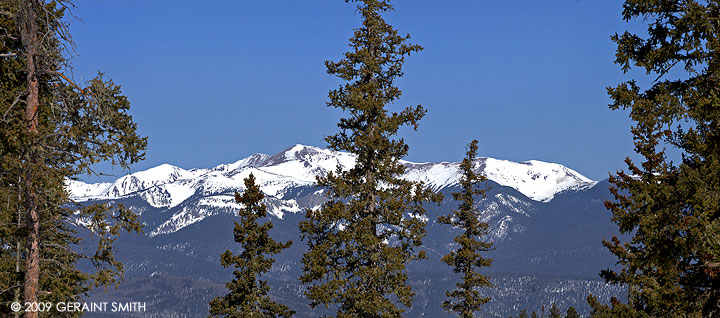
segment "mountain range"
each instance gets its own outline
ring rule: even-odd
[[[104,203],[123,204],[139,215],[144,227],[144,235],[123,235],[116,243],[118,258],[125,263],[127,280],[116,290],[92,292],[89,299],[126,299],[132,301],[147,301],[149,312],[139,316],[168,317],[186,317],[207,316],[207,300],[226,292],[222,284],[231,278],[231,270],[220,267],[219,256],[226,249],[237,251],[239,246],[233,242],[232,230],[239,206],[234,200],[234,193],[244,191],[243,179],[252,173],[266,196],[265,201],[274,227],[271,233],[277,240],[293,240],[291,248],[278,255],[272,271],[263,277],[271,282],[273,296],[286,303],[302,317],[316,316],[322,309],[313,310],[308,307],[302,294],[303,286],[296,282],[301,270],[300,259],[306,248],[296,227],[306,210],[318,208],[326,201],[323,189],[314,186],[316,178],[338,168],[347,169],[354,165],[355,159],[351,154],[301,145],[295,145],[273,155],[255,154],[235,162],[206,169],[184,169],[167,164],[126,175],[112,182],[92,183],[70,180],[66,184],[72,200],[80,204]],[[612,295],[622,299],[624,291],[621,287],[604,284],[597,275],[600,270],[614,266],[615,260],[600,242],[617,231],[602,203],[610,197],[607,180],[594,181],[561,164],[538,161],[515,162],[490,158],[478,158],[473,162],[474,170],[488,177],[486,197],[477,199],[481,219],[490,224],[491,233],[487,239],[495,242],[495,249],[487,254],[495,260],[488,272],[497,287],[486,291],[494,299],[485,307],[486,315],[501,317],[517,314],[521,309],[538,310],[554,301],[561,307],[574,306],[582,311],[588,309],[584,299],[590,293],[606,300]],[[428,187],[445,194],[445,200],[439,205],[428,205],[426,217],[428,233],[423,246],[431,259],[409,266],[411,283],[417,295],[408,317],[424,316],[433,317],[445,316],[439,304],[446,290],[452,287],[457,278],[439,258],[454,248],[452,239],[458,231],[437,222],[437,216],[450,213],[456,206],[450,194],[459,190],[460,168],[458,162],[420,163],[401,161],[406,168],[403,178],[422,182]],[[91,234],[80,231],[89,239],[79,249],[92,249]]]

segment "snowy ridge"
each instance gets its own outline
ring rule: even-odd
[[[534,160],[518,163],[505,160],[501,160],[490,158],[482,158],[480,161],[480,169],[487,178],[503,186],[508,186],[517,190],[529,198],[537,201],[548,202],[558,193],[570,190],[581,190],[589,188],[593,186],[597,183],[571,169],[559,164],[545,162]]]
[[[316,178],[334,170],[339,164],[346,170],[354,165],[355,160],[352,155],[304,145],[296,145],[276,155],[255,154],[249,157],[230,164],[225,164],[209,169],[197,169],[187,170],[167,164],[121,177],[112,183],[87,183],[69,180],[66,186],[74,200],[83,201],[95,199],[116,199],[138,194],[155,207],[167,207],[176,206],[197,193],[205,196],[243,190],[243,179],[253,172],[264,193],[271,196],[281,197],[289,188],[314,184]],[[532,200],[544,202],[548,202],[558,193],[570,190],[581,190],[594,186],[596,182],[563,165],[533,160],[520,163],[490,158],[479,158],[474,162],[476,171],[484,175],[490,180],[504,186],[512,187]],[[428,187],[438,190],[458,184],[461,174],[459,163],[417,163],[401,161],[408,168],[404,177],[409,180],[425,182]],[[159,200],[159,196],[166,197]]]
[[[172,217],[154,230],[151,235],[170,233],[217,213],[218,208],[230,211],[238,209],[231,195],[236,191],[243,192],[245,179],[251,172],[265,195],[269,213],[281,219],[285,213],[295,213],[322,203],[318,201],[300,204],[292,194],[299,188],[314,185],[317,176],[322,176],[334,170],[339,165],[345,170],[355,165],[355,157],[351,154],[301,145],[295,145],[275,155],[255,154],[230,164],[224,164],[208,169],[195,169],[187,170],[167,164],[124,176],[111,183],[101,183],[89,184],[78,181],[67,180],[66,187],[74,201],[105,200],[138,197],[154,208],[170,209],[177,207]],[[475,170],[500,185],[510,187],[535,201],[548,202],[559,192],[588,189],[597,183],[562,165],[534,160],[520,163],[490,158],[478,158],[474,163]],[[438,190],[457,185],[462,174],[458,163],[417,163],[401,161],[407,168],[404,178],[415,181],[421,181],[434,190]],[[322,197],[322,193],[315,191],[312,197]],[[509,229],[500,226],[505,232]]]
[[[549,202],[556,194],[570,190],[583,190],[594,186],[597,182],[590,179],[569,168],[559,164],[533,160],[519,163],[506,160],[482,157],[474,160],[474,170],[496,183],[513,188],[533,200],[543,202]],[[423,182],[432,189],[437,190],[458,184],[462,174],[459,163],[421,163],[403,162],[408,168],[405,175],[406,179]]]

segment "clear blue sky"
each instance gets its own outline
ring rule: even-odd
[[[132,103],[132,112],[141,134],[149,137],[147,160],[133,167],[133,172],[167,162],[184,168],[205,167],[231,162],[257,152],[273,154],[295,143],[326,147],[322,137],[337,132],[336,123],[341,113],[325,106],[328,91],[342,82],[325,73],[324,60],[340,58],[360,18],[353,7],[340,0],[213,1],[77,0],[72,34],[77,44],[75,79],[89,79],[100,69],[122,87]],[[410,146],[409,161],[459,161],[469,140],[479,139],[479,155],[518,161],[533,159],[561,163],[593,179],[605,179],[609,171],[625,168],[623,160],[633,150],[628,112],[608,110],[606,88],[629,78],[613,63],[615,48],[609,35],[629,28],[621,17],[622,0],[578,0],[459,1],[394,0],[395,10],[385,18],[403,34],[407,33],[426,50],[407,59],[404,78],[397,82],[404,95],[391,109],[422,103],[429,111],[416,132],[408,129],[400,132]]]

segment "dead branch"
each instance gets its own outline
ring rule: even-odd
[[[20,102],[25,102],[20,99],[25,93],[22,93],[15,98],[13,102],[10,106],[6,111],[3,116],[3,122],[7,122],[7,120],[6,119],[8,114],[13,107]]]
[[[23,286],[25,285],[14,285],[0,291],[0,294],[2,294],[13,289],[22,287]]]
[[[51,72],[51,73],[60,77],[63,79],[72,86],[81,92],[81,94],[86,95],[86,90],[81,88],[80,86],[66,76],[62,73],[58,72]]]

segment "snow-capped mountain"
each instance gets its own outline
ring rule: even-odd
[[[212,195],[229,191],[241,191],[243,187],[243,179],[253,172],[261,187],[262,191],[270,196],[281,197],[290,188],[302,185],[313,185],[317,177],[334,170],[339,165],[346,169],[354,165],[355,159],[351,154],[327,150],[298,144],[275,155],[256,154],[233,163],[220,165],[210,169],[197,169],[187,170],[167,164],[124,176],[111,183],[87,183],[69,180],[67,185],[73,199],[79,201],[98,199],[114,199],[135,195],[142,195],[153,207],[169,207],[176,206],[194,194]],[[475,160],[475,170],[500,185],[513,188],[533,200],[547,203],[558,193],[569,190],[579,190],[591,187],[596,183],[575,171],[559,164],[533,160],[519,163],[505,160],[481,157]],[[431,188],[438,190],[458,184],[461,174],[458,163],[417,163],[402,160],[407,169],[404,177],[409,180],[422,181]],[[148,194],[142,194],[153,188],[161,188]],[[157,199],[156,195],[165,195]]]
[[[208,169],[195,169],[187,170],[167,164],[124,176],[111,183],[98,183],[90,184],[77,181],[67,181],[67,187],[73,200],[80,202],[92,200],[115,200],[133,197],[139,198],[155,209],[173,210],[173,215],[150,231],[150,236],[171,233],[219,212],[237,210],[238,206],[234,201],[233,193],[244,189],[243,179],[252,173],[265,194],[270,213],[281,219],[285,213],[294,213],[319,206],[323,201],[322,190],[316,190],[299,198],[296,189],[313,187],[317,176],[324,175],[340,166],[347,170],[355,164],[354,155],[297,144],[274,155],[256,154],[229,164],[224,164]],[[513,188],[531,200],[548,203],[556,194],[570,190],[583,190],[593,186],[597,183],[560,164],[537,161],[515,162],[490,158],[478,158],[474,163],[475,170],[501,186]],[[444,162],[438,163],[418,163],[402,161],[407,168],[404,178],[415,181],[422,181],[429,187],[439,191],[457,185],[461,176],[459,163]],[[496,228],[499,234],[507,231],[507,217]],[[518,200],[510,195],[510,199],[503,199],[512,210],[511,200],[517,205]],[[488,215],[492,215],[493,205],[488,205]]]
[[[274,155],[255,154],[238,161],[209,168],[188,170],[166,164],[121,177],[113,182],[89,184],[78,181],[67,181],[67,187],[75,202],[122,204],[139,215],[145,235],[123,234],[116,240],[117,256],[125,265],[126,277],[136,280],[125,287],[137,298],[152,304],[155,312],[168,312],[166,316],[179,317],[191,309],[205,316],[209,299],[225,292],[222,283],[215,292],[188,286],[203,286],[203,281],[227,282],[232,272],[219,264],[219,256],[225,251],[239,249],[232,237],[239,207],[233,194],[244,190],[244,180],[251,172],[266,195],[265,200],[273,226],[271,234],[278,241],[293,241],[291,247],[279,254],[267,278],[273,280],[273,292],[294,304],[294,309],[304,308],[302,288],[297,282],[302,268],[301,258],[307,247],[298,228],[306,209],[318,208],[326,199],[322,190],[314,186],[316,178],[340,167],[347,170],[355,164],[355,158],[350,154],[301,145],[295,145]],[[517,313],[518,303],[524,308],[537,308],[555,301],[564,306],[588,307],[585,298],[590,293],[604,297],[621,293],[598,280],[597,272],[613,265],[616,261],[600,242],[617,230],[603,204],[604,200],[611,197],[607,181],[596,182],[560,164],[537,161],[518,162],[489,158],[477,158],[473,169],[489,178],[487,195],[476,199],[481,221],[488,222],[490,233],[484,238],[494,243],[495,249],[487,253],[493,260],[492,271],[505,273],[492,275],[497,286],[488,316],[503,317]],[[442,316],[442,308],[431,299],[442,297],[446,287],[453,285],[452,274],[440,258],[457,247],[453,240],[459,230],[437,222],[438,216],[448,214],[458,206],[450,194],[459,190],[460,168],[457,162],[421,163],[402,161],[407,168],[404,178],[422,182],[446,196],[440,204],[426,204],[426,234],[421,247],[428,254],[429,260],[411,263],[407,269],[414,274],[413,290],[418,292],[418,305],[413,307],[407,316]],[[185,291],[180,299],[189,309],[177,309],[178,296],[174,294],[161,306],[169,284],[183,280],[176,288]],[[90,239],[83,246],[91,251],[97,246],[89,232],[81,230]],[[315,317],[318,313],[306,312],[297,317]],[[548,290],[540,295],[529,290]]]

